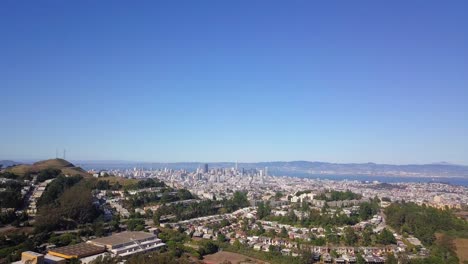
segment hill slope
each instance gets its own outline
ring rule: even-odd
[[[74,166],[73,164],[65,160],[61,159],[50,159],[48,160],[40,161],[35,163],[31,165],[23,164],[11,167],[6,170],[10,172],[21,176],[27,173],[36,173],[39,171],[46,169],[57,169],[61,170],[63,174],[68,175],[80,175],[84,177],[90,177],[90,175],[85,171],[82,168]]]

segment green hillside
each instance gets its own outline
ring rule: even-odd
[[[76,167],[71,163],[63,159],[50,159],[48,160],[40,161],[30,165],[23,164],[11,167],[7,169],[7,172],[10,172],[19,176],[23,176],[26,174],[37,173],[40,171],[47,169],[59,169],[63,174],[68,175],[79,175],[85,177],[91,177],[88,173],[79,167]]]

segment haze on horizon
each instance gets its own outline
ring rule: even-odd
[[[55,1],[37,2],[5,1],[0,4],[0,77],[2,117],[0,133],[0,159],[24,160],[54,158],[56,149],[67,148],[67,160],[124,160],[158,162],[191,161],[237,161],[241,162],[306,160],[345,163],[423,164],[443,161],[468,165],[468,20],[466,1],[397,1],[387,2],[365,1],[360,5],[339,1],[309,2],[238,1],[229,3],[220,1],[166,2],[143,1],[132,5],[122,1],[77,2]]]

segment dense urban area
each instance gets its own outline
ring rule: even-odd
[[[0,263],[266,263],[468,263],[468,187],[438,183],[385,183],[270,176],[267,168],[246,169],[235,166],[231,168],[218,167],[210,169],[209,164],[202,164],[194,171],[159,168],[141,168],[85,171],[62,159],[53,159],[29,165],[19,165],[3,168],[0,175],[0,200],[1,212]]]

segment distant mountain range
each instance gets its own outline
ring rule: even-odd
[[[21,164],[20,162],[16,162],[11,160],[0,160],[0,166],[3,168],[5,168],[16,165]]]
[[[368,163],[334,163],[322,162],[300,161],[272,161],[274,162],[237,163],[238,169],[264,169],[268,166],[268,174],[278,176],[337,175],[355,175],[378,176],[415,177],[464,177],[468,178],[468,166],[452,164],[446,162],[442,162],[429,164],[419,164],[399,165]],[[193,162],[158,163],[121,161],[76,161],[73,163],[87,170],[95,169],[100,170],[139,168],[150,169],[160,169],[164,168],[175,169],[183,169],[192,171],[202,167],[204,163]],[[37,167],[41,162],[34,163],[32,167],[26,164],[9,160],[1,160],[0,164],[3,168],[15,166],[11,169],[18,171],[22,169]],[[233,162],[207,162],[210,168],[233,168],[237,164]],[[50,160],[45,164],[61,162],[64,163],[65,161],[58,159]],[[63,167],[74,166],[68,164],[61,164],[55,167]],[[85,173],[81,169],[79,173]]]
[[[407,165],[398,165],[367,163],[335,163],[302,161],[292,161],[288,162],[280,161],[272,162],[242,163],[237,164],[238,168],[251,169],[263,169],[267,166],[269,175],[284,176],[313,175],[357,175],[380,176],[417,177],[468,177],[468,166],[451,164],[446,162],[420,165],[413,164]],[[77,161],[74,163],[86,169],[99,169],[106,170],[111,169],[140,168],[152,169],[164,168],[194,170],[201,167],[204,163],[194,162],[160,163],[116,161],[93,162]],[[208,162],[210,168],[228,168],[237,166],[234,162]]]

